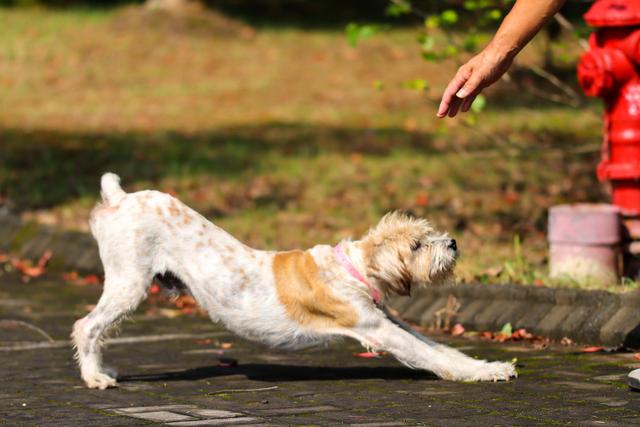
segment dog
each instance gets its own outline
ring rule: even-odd
[[[102,365],[101,345],[105,332],[138,306],[145,297],[154,278],[164,284],[190,293],[213,320],[222,322],[228,329],[245,338],[275,347],[297,349],[328,342],[338,337],[349,337],[358,341],[368,350],[386,350],[407,367],[431,371],[442,379],[462,381],[491,381],[508,380],[517,375],[513,363],[476,360],[454,349],[429,340],[401,321],[393,318],[383,307],[384,299],[391,294],[409,295],[412,287],[441,284],[451,278],[458,252],[456,242],[446,234],[435,231],[426,220],[396,212],[388,214],[359,241],[343,240],[337,246],[317,245],[310,249],[281,252],[256,250],[245,245],[169,194],[149,190],[129,194],[122,190],[119,177],[111,172],[101,177],[102,202],[93,209],[90,219],[91,232],[97,241],[105,275],[103,292],[95,308],[86,316],[75,323],[71,334],[82,378],[89,388],[103,389],[117,385],[116,373]]]

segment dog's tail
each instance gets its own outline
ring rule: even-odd
[[[127,193],[120,187],[120,179],[118,175],[109,172],[104,174],[101,179],[101,194],[105,204],[108,205],[113,205],[118,203]]]

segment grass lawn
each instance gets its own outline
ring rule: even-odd
[[[547,208],[557,203],[608,200],[606,189],[594,178],[602,127],[597,100],[580,109],[543,101],[505,81],[488,92],[488,107],[472,124],[465,118],[436,120],[434,103],[456,68],[454,63],[430,63],[420,60],[414,30],[407,28],[374,37],[355,48],[349,47],[342,31],[292,28],[254,28],[217,16],[209,26],[191,22],[176,25],[129,8],[105,11],[0,10],[0,195],[27,218],[85,230],[87,214],[98,196],[98,177],[107,170],[121,174],[125,187],[131,191],[150,187],[170,191],[239,238],[256,247],[288,249],[360,235],[390,209],[407,209],[429,218],[438,228],[448,230],[458,241],[463,253],[458,271],[460,280],[544,282]],[[536,42],[522,53],[521,63],[540,63],[542,42]],[[421,93],[401,88],[403,80],[425,78],[431,89]],[[572,44],[558,48],[565,63],[571,64],[580,51]],[[568,72],[567,83],[575,86],[574,77]],[[374,87],[376,81],[384,82],[382,91]],[[534,78],[519,83],[536,85]]]

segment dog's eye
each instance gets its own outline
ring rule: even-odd
[[[418,241],[416,241],[412,244],[411,249],[412,251],[416,251],[420,249],[422,246],[422,242]]]

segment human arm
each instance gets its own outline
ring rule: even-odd
[[[464,112],[468,111],[475,98],[481,90],[497,81],[509,68],[514,58],[520,51],[534,36],[549,18],[557,12],[566,0],[517,0],[511,11],[506,16],[492,40],[482,51],[459,68],[456,74],[445,90],[436,115],[441,118],[446,116],[453,117],[460,111]]]

